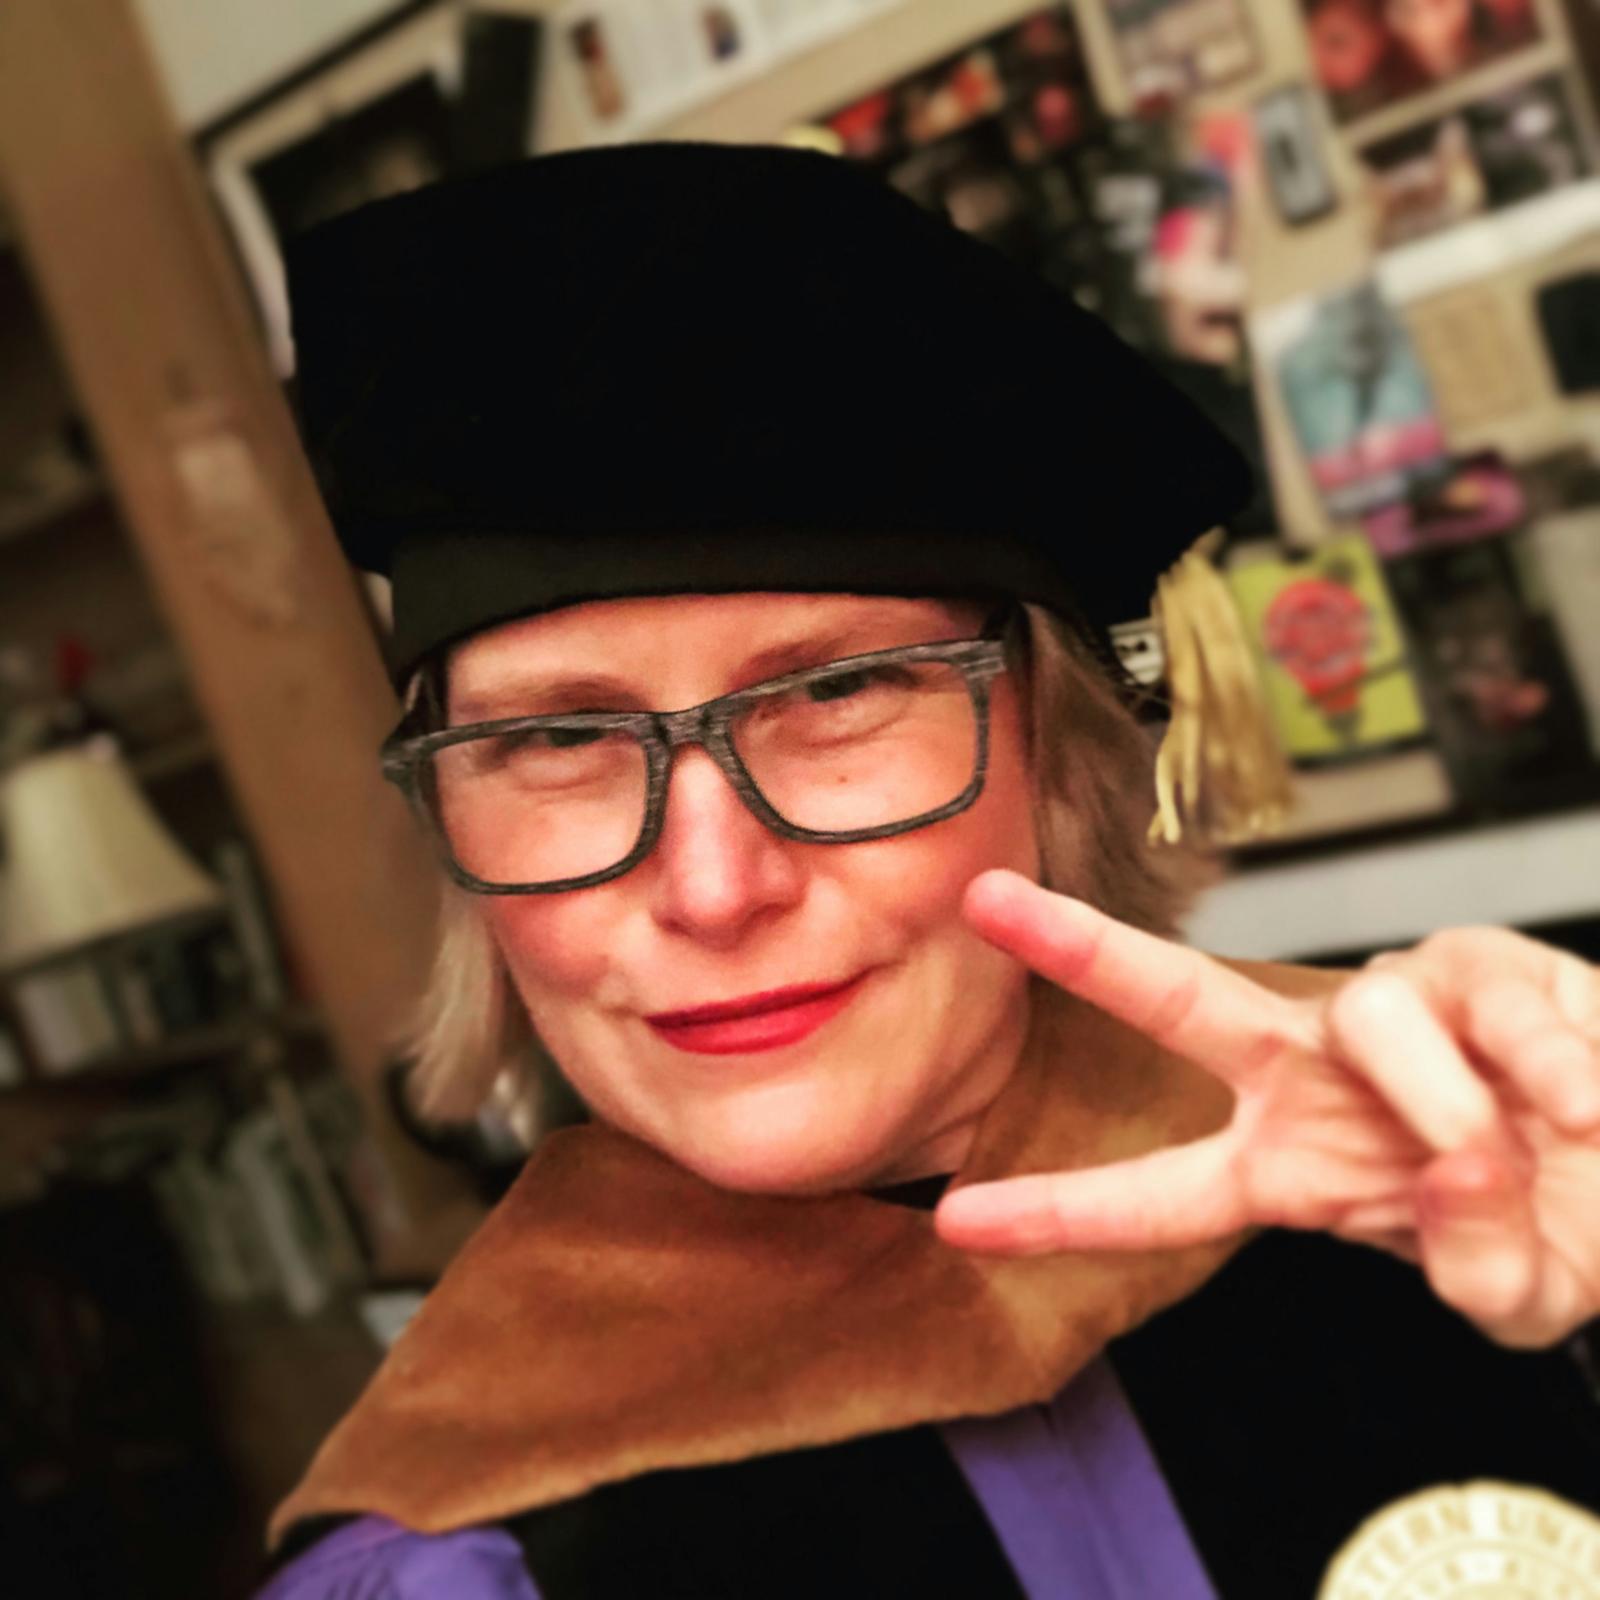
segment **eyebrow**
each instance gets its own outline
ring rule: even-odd
[[[590,710],[642,710],[638,688],[619,679],[603,675],[567,676],[557,673],[509,679],[489,684],[469,694],[450,694],[451,720],[462,724],[512,716],[546,714]]]
[[[677,707],[649,706],[638,683],[602,673],[563,674],[559,670],[491,682],[471,692],[450,697],[451,722],[468,723],[512,716],[585,711],[673,710]],[[868,641],[878,625],[874,618],[844,624],[826,634],[808,636],[775,643],[742,660],[727,694],[792,672],[880,648],[896,648],[895,644],[874,645]]]
[[[740,687],[745,687],[812,666],[820,665],[845,656],[864,653],[863,637],[870,632],[870,624],[844,625],[825,637],[811,636],[774,645],[758,652],[743,663],[738,675]]]

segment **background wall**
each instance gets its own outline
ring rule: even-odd
[[[187,127],[201,125],[362,25],[395,9],[394,0],[133,0],[159,64],[176,114]]]
[[[1255,68],[1218,89],[1189,96],[1182,114],[1245,113],[1280,85],[1309,83],[1319,145],[1339,200],[1326,217],[1298,227],[1284,222],[1257,177],[1239,182],[1236,198],[1247,312],[1253,331],[1300,297],[1334,292],[1376,273],[1410,326],[1425,365],[1447,359],[1474,334],[1481,352],[1496,341],[1516,360],[1517,407],[1495,413],[1432,372],[1452,451],[1496,448],[1513,462],[1600,440],[1600,399],[1561,395],[1533,318],[1533,292],[1547,278],[1600,267],[1600,181],[1381,254],[1356,147],[1417,126],[1463,102],[1571,65],[1571,41],[1561,0],[1537,0],[1538,41],[1498,60],[1337,128],[1318,91],[1300,0],[1246,0],[1258,50]],[[1210,898],[1194,936],[1235,954],[1350,949],[1370,936],[1407,938],[1449,918],[1526,920],[1536,912],[1578,917],[1594,909],[1582,878],[1522,857],[1544,837],[1536,823],[1457,840],[1458,849],[1411,854],[1406,894],[1389,895],[1386,915],[1370,916],[1371,883],[1355,860],[1331,855],[1312,868],[1257,868]],[[847,30],[771,64],[736,63],[722,91],[628,129],[629,136],[742,141],[770,141],[1040,10],[1040,0],[912,0],[866,14]],[[245,0],[137,0],[181,116],[192,125],[214,117],[368,22],[406,9],[370,0],[265,5]],[[1432,747],[1298,775],[1299,806],[1290,831],[1309,838],[1448,813],[1454,802],[1448,775]],[[1252,380],[1282,540],[1309,547],[1341,530],[1326,509],[1295,441],[1279,384],[1258,340]],[[411,48],[395,35],[319,79],[313,100],[293,96],[225,139],[242,165],[342,99],[358,105],[390,61]],[[569,72],[554,70],[570,53],[570,11],[547,33],[534,146],[548,150],[580,145],[598,136]],[[1073,6],[1099,99],[1113,118],[1134,109],[1104,5],[1080,0]],[[1592,97],[1579,92],[1573,105],[1592,157],[1598,150]],[[495,10],[554,16],[564,9],[552,0],[497,0]],[[1574,842],[1565,833],[1548,841],[1555,859]],[[1534,212],[1549,237],[1530,249]],[[1600,821],[1589,821],[1582,839],[1600,845]],[[448,9],[420,7],[418,29]]]

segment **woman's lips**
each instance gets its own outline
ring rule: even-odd
[[[865,973],[839,984],[796,986],[757,994],[722,1003],[650,1015],[644,1019],[661,1038],[680,1049],[702,1054],[730,1054],[769,1050],[800,1041],[841,1011],[853,998]]]

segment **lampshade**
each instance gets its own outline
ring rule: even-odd
[[[0,968],[29,964],[141,927],[222,907],[221,890],[194,864],[158,820],[110,740],[97,740],[32,757],[0,775],[0,837],[7,860],[0,904]]]

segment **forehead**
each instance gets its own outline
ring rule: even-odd
[[[833,594],[741,593],[724,595],[684,595],[596,601],[509,622],[476,634],[455,648],[448,663],[452,693],[474,692],[511,673],[545,675],[650,672],[674,662],[692,662],[708,670],[737,671],[748,661],[777,652],[819,650],[820,658],[928,640],[971,636],[981,624],[985,609],[978,602]]]

